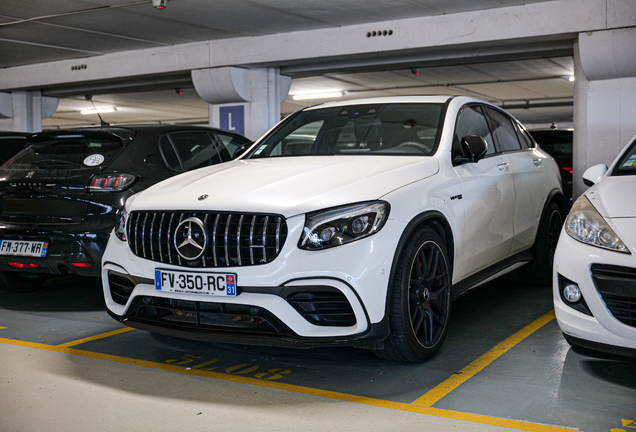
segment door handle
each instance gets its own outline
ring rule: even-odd
[[[534,158],[536,159],[533,159],[533,162],[535,166],[540,167],[542,163],[542,159],[538,158]]]
[[[504,172],[508,171],[509,167],[509,163],[504,161],[500,161],[497,166],[500,171]]]

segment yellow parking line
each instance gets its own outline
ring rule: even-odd
[[[0,329],[5,329],[8,327],[4,327],[0,326]]]
[[[436,403],[462,384],[482,370],[513,347],[555,318],[555,312],[551,311],[497,345],[489,351],[449,378],[412,403],[414,405],[426,407],[431,407]]]
[[[571,432],[577,430],[567,428],[507,419],[440,409],[378,399],[290,384],[216,372],[193,369],[168,364],[98,353],[77,349],[9,339],[0,338],[0,343],[45,350],[96,359],[192,375],[288,391],[292,392],[378,407],[416,413],[481,424],[497,426],[532,432]]]
[[[124,333],[135,329],[127,326],[123,328],[108,332],[89,337],[61,344],[56,346],[63,348],[67,348],[88,342]]]

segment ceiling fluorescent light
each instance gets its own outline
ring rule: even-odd
[[[118,109],[114,107],[109,107],[111,108],[104,108],[92,109],[84,110],[80,111],[80,114],[85,115],[100,113],[112,113],[114,112]]]
[[[333,92],[331,93],[308,94],[305,94],[295,95],[292,97],[294,101],[300,100],[306,100],[317,99],[332,98],[341,97],[343,96],[343,92]]]

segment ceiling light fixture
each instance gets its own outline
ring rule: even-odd
[[[100,113],[112,113],[116,111],[118,109],[115,107],[111,107],[109,108],[103,108],[84,110],[80,111],[80,114],[85,115]]]
[[[568,79],[568,81],[573,82],[575,81],[575,76],[569,76]]]
[[[292,99],[296,101],[301,100],[322,99],[327,98],[331,98],[342,97],[344,93],[345,92],[333,92],[329,93],[308,94],[304,94],[296,95],[292,96]]]

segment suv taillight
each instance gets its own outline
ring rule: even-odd
[[[88,187],[88,192],[101,192],[122,191],[130,187],[137,177],[132,174],[126,174],[117,173],[113,174],[106,174],[93,176],[90,181]]]

